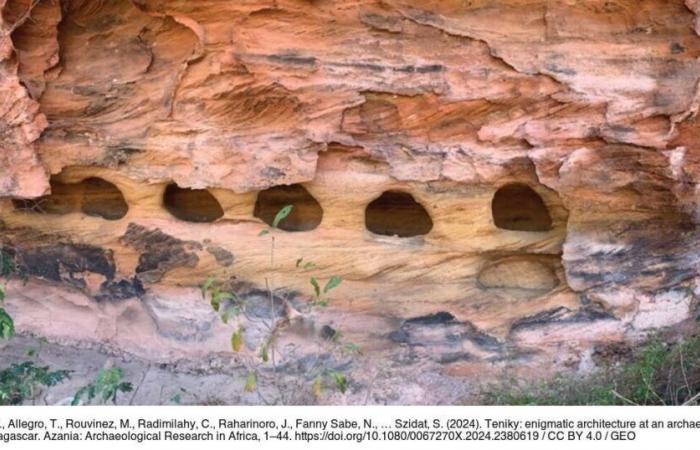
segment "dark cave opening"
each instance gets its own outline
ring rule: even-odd
[[[108,220],[118,220],[125,216],[129,208],[120,190],[113,184],[100,178],[92,177],[81,182],[83,189],[83,198],[81,206],[81,210],[86,214],[92,216],[98,216]]]
[[[51,194],[34,199],[13,199],[13,204],[16,210],[43,214],[62,215],[80,211],[90,216],[100,217],[109,220],[119,220],[127,214],[129,207],[117,186],[101,178],[95,177],[90,177],[78,183],[63,183],[53,178],[50,180]]]
[[[538,193],[525,184],[514,183],[503,186],[495,193],[492,202],[492,213],[495,225],[499,228],[507,230],[538,232],[549,231],[552,227],[552,220],[546,205]]]
[[[380,235],[404,237],[410,237],[428,234],[432,230],[433,224],[431,217],[422,205],[415,200],[411,194],[399,191],[386,191],[379,197],[368,204],[365,213],[365,221],[366,227],[370,232]]]
[[[289,232],[311,231],[319,226],[323,217],[323,210],[319,202],[299,183],[287,186],[275,186],[260,192],[257,197],[253,213],[255,217],[259,218],[272,227],[275,216],[282,208],[288,205],[294,205],[291,213],[278,224],[278,228]]]
[[[207,223],[215,221],[223,216],[224,212],[218,200],[206,189],[199,189],[181,188],[172,182],[166,187],[163,198],[163,204],[167,211],[177,219],[189,222],[202,223]]]

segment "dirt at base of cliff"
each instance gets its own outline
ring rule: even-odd
[[[588,372],[577,370],[550,373],[546,378],[539,372],[523,371],[520,364],[502,366],[489,372],[485,365],[473,365],[470,376],[464,376],[465,365],[455,369],[413,352],[379,358],[358,356],[335,367],[347,380],[347,390],[341,394],[331,377],[322,380],[320,389],[306,365],[313,364],[309,356],[300,359],[293,365],[277,365],[266,371],[251,367],[228,351],[202,360],[181,360],[165,364],[154,363],[108,347],[72,342],[48,342],[44,337],[18,336],[0,345],[3,361],[0,369],[30,361],[37,367],[46,367],[50,370],[68,370],[71,376],[53,387],[39,389],[36,396],[25,401],[25,405],[69,405],[79,389],[94,381],[101,369],[121,368],[124,382],[132,383],[133,390],[118,395],[116,404],[121,405],[444,405],[519,404],[597,404],[604,401],[603,389],[618,382],[634,383],[634,374],[630,367],[660,373],[665,383],[672,384],[673,372],[683,373],[683,387],[697,384],[694,357],[700,349],[700,328],[696,320],[688,320],[678,326],[641,336],[633,342],[606,343],[595,347],[590,357],[598,369]],[[256,376],[256,388],[250,393],[246,389],[252,369]],[[649,357],[663,347],[663,357]]]
[[[405,405],[416,404],[443,405],[473,403],[479,391],[478,385],[467,379],[448,376],[426,363],[406,366],[392,365],[369,367],[367,362],[356,360],[357,367],[347,371],[348,389],[343,395],[334,386],[326,385],[318,397],[314,395],[313,381],[287,368],[279,368],[276,373],[259,374],[257,392],[245,392],[248,369],[244,366],[234,364],[227,358],[202,362],[200,367],[189,361],[172,364],[154,364],[125,354],[117,355],[105,349],[48,343],[42,338],[20,336],[0,345],[3,361],[1,369],[15,363],[33,361],[37,367],[47,366],[52,370],[71,370],[70,378],[52,387],[41,390],[36,397],[25,402],[30,405],[68,405],[77,391],[94,380],[101,368],[120,367],[124,373],[124,381],[132,383],[133,391],[118,396],[117,405],[258,405],[268,403],[306,405],[324,404],[337,405]]]

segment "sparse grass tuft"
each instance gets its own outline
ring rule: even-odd
[[[598,373],[582,378],[578,376],[561,374],[546,382],[525,384],[512,380],[488,386],[481,393],[482,403],[494,405],[697,405],[700,400],[700,335],[691,335],[676,342],[668,343],[658,338],[654,338],[633,351],[629,359],[620,365],[603,369]]]

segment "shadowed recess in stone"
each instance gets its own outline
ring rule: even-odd
[[[291,213],[279,223],[278,228],[292,232],[313,230],[320,225],[323,215],[323,210],[319,202],[300,184],[285,186],[276,186],[260,192],[257,198],[254,209],[254,216],[262,220],[269,225],[272,225],[276,215],[284,206],[293,205]]]
[[[481,289],[490,290],[506,298],[532,298],[547,293],[556,287],[560,283],[553,268],[541,258],[523,255],[523,256],[508,257],[487,263],[481,270],[477,278],[478,285]]]
[[[499,228],[508,230],[537,232],[548,231],[552,228],[552,220],[548,210],[541,197],[529,186],[522,184],[509,184],[502,187],[495,193],[492,203],[492,212],[495,225]]]
[[[108,220],[118,220],[125,216],[129,208],[121,192],[114,184],[97,177],[90,177],[78,183],[63,183],[54,179],[50,180],[51,194],[34,199],[22,200],[13,200],[14,209],[22,211],[47,214],[62,215],[80,211],[90,216],[101,217]]]
[[[410,237],[424,235],[430,232],[433,226],[431,217],[422,205],[416,201],[411,194],[398,191],[386,191],[379,197],[368,204],[365,214],[365,221],[366,227],[371,233],[382,235],[404,237]]]
[[[189,222],[203,223],[212,222],[222,217],[224,214],[222,207],[215,197],[205,189],[197,189],[181,188],[174,184],[169,184],[164,192],[163,203],[168,212],[178,219]]]

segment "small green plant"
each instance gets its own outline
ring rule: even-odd
[[[250,393],[250,392],[254,392],[257,388],[257,378],[254,372],[250,372],[247,376],[244,388],[244,391]]]
[[[201,286],[202,296],[209,301],[213,310],[218,313],[223,323],[228,323],[230,318],[236,318],[235,328],[231,335],[230,342],[231,349],[240,355],[241,359],[247,367],[248,371],[243,388],[243,392],[257,392],[261,395],[258,380],[262,379],[260,370],[264,364],[271,363],[274,369],[277,363],[275,355],[277,351],[275,347],[279,326],[275,313],[275,302],[279,297],[274,284],[276,232],[279,228],[280,223],[287,218],[293,210],[293,205],[286,205],[277,212],[270,227],[261,231],[258,236],[270,236],[270,261],[269,272],[265,279],[266,289],[270,304],[271,317],[265,320],[265,327],[268,335],[262,339],[253,359],[243,353],[245,329],[239,319],[241,315],[246,317],[246,304],[235,294],[226,289],[225,284],[210,276]],[[328,305],[327,294],[341,284],[342,280],[341,276],[332,276],[327,280],[322,289],[317,278],[312,276],[308,279],[313,289],[312,301],[309,303],[311,307]],[[332,380],[337,389],[344,393],[347,388],[347,379],[342,373],[329,371],[324,368],[314,368],[323,371],[322,378]],[[296,268],[306,271],[316,268],[315,263],[299,258],[295,264]],[[321,390],[315,381],[311,391]],[[339,339],[333,339],[333,344],[339,344]],[[351,346],[343,350],[355,348]]]
[[[13,364],[8,368],[0,370],[0,405],[17,405],[22,404],[25,400],[34,398],[38,392],[42,387],[50,387],[55,385],[67,378],[69,378],[70,372],[65,370],[52,371],[47,367],[36,367],[32,361],[27,361],[20,364]]]
[[[65,370],[52,371],[47,367],[37,367],[32,360],[17,364],[13,364],[7,368],[0,370],[0,405],[15,405],[22,404],[25,400],[34,398],[41,387],[51,387],[69,377],[70,372]],[[13,320],[4,307],[6,296],[6,284],[0,284],[0,340],[8,340],[14,337],[16,332]],[[9,281],[16,272],[16,267],[13,257],[0,247],[0,278]],[[31,350],[26,353],[29,358],[37,354],[36,350]]]
[[[312,394],[318,399],[322,397],[324,391],[330,386],[343,394],[348,390],[348,380],[345,374],[339,371],[333,370],[325,370],[314,379],[312,386]]]
[[[321,291],[320,285],[315,277],[311,277],[309,281],[312,286],[314,290],[314,298],[313,305],[320,306],[328,306],[328,300],[323,297],[329,292],[337,287],[341,284],[342,280],[341,276],[332,276],[327,282]]]
[[[180,405],[182,401],[182,393],[180,392],[176,392],[178,393],[173,394],[169,400],[170,402],[175,404]]]
[[[7,340],[12,338],[15,334],[14,322],[11,316],[7,312],[4,306],[6,295],[6,288],[5,284],[0,284],[0,340]],[[0,278],[7,280],[11,278],[15,271],[15,267],[14,262],[10,256],[2,249],[0,249]]]
[[[6,340],[10,339],[15,335],[15,331],[14,324],[12,317],[8,314],[4,308],[0,307],[0,340]],[[0,285],[0,297],[4,297],[4,293]],[[0,301],[0,305],[2,304]]]
[[[203,400],[193,392],[191,392],[183,387],[178,387],[174,394],[172,394],[168,400],[170,403],[178,405],[187,404],[204,404],[206,400]],[[162,399],[164,389],[171,386],[162,385],[161,388],[161,397]]]
[[[334,382],[336,387],[340,392],[344,394],[347,390],[348,385],[348,381],[345,375],[341,372],[335,371],[331,371],[330,375]]]
[[[312,262],[305,262],[303,257],[296,260],[296,268],[300,268],[304,270],[309,270],[314,268],[317,266]]]
[[[224,323],[228,323],[229,319],[233,316],[237,316],[241,313],[242,301],[233,293],[225,290],[223,283],[219,282],[215,277],[210,277],[201,285],[201,291],[204,298],[208,297],[213,310],[220,314],[220,318]],[[225,307],[221,307],[225,304]]]
[[[8,252],[1,248],[0,249],[0,277],[7,279],[14,275],[17,270],[16,265],[14,259]]]
[[[117,367],[106,369],[101,369],[98,373],[94,381],[79,389],[74,396],[71,405],[75,406],[80,404],[83,397],[87,396],[88,405],[92,400],[97,399],[105,403],[109,401],[116,405],[118,393],[125,393],[130,392],[134,389],[131,383],[123,381],[124,375],[123,370]]]

